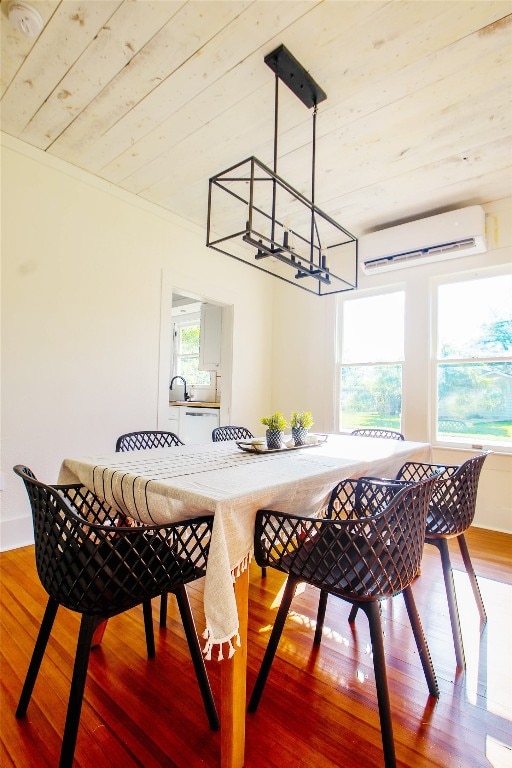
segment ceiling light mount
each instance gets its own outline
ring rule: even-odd
[[[307,108],[312,108],[316,106],[328,97],[325,93],[293,55],[288,51],[283,44],[265,57],[264,61],[277,76],[290,88],[297,98],[303,102]]]
[[[274,159],[273,171],[255,157],[251,157],[210,178],[209,185],[207,232],[207,246],[317,295],[326,295],[354,289],[357,285],[357,238],[316,206],[315,201],[316,122],[318,103],[326,99],[326,94],[288,50],[282,45],[263,59],[275,74]],[[311,199],[307,198],[277,174],[277,151],[279,96],[279,80],[285,83],[307,108],[313,108],[312,158],[311,174]]]

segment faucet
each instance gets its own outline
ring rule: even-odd
[[[184,386],[184,400],[187,401],[191,398],[190,397],[187,391],[187,384],[185,378],[181,376],[177,375],[172,378],[170,384],[170,388],[171,390],[176,379],[181,380]]]

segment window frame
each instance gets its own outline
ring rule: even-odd
[[[338,299],[336,315],[337,319],[336,328],[336,359],[335,412],[335,424],[339,433],[349,433],[353,428],[341,427],[341,373],[343,367],[381,367],[399,365],[401,369],[401,402],[399,427],[391,427],[399,431],[403,431],[404,405],[405,394],[404,387],[404,377],[406,362],[406,345],[407,287],[405,283],[401,281],[396,283],[369,289],[359,289],[356,295],[340,295]],[[377,297],[381,297],[387,294],[399,294],[403,294],[403,350],[401,359],[391,360],[368,361],[356,363],[343,363],[343,335],[344,307],[348,302]]]
[[[200,313],[191,313],[173,318],[173,376],[182,375],[179,371],[179,360],[183,357],[197,357],[199,362],[199,350],[197,355],[182,355],[179,350],[180,342],[180,328],[197,326],[200,327]],[[212,386],[212,372],[208,371],[203,372],[209,374],[209,383],[205,384],[197,384],[187,381],[187,386],[194,389],[196,393],[209,390]]]
[[[508,275],[512,275],[512,265],[502,264],[488,267],[483,267],[466,271],[440,275],[431,278],[429,287],[431,308],[430,313],[430,372],[429,377],[430,413],[429,428],[431,446],[445,449],[468,450],[478,450],[489,449],[496,453],[512,454],[512,445],[507,445],[497,440],[486,440],[478,441],[471,437],[463,438],[456,438],[452,436],[439,436],[437,431],[439,407],[438,396],[438,366],[444,364],[478,364],[482,362],[511,362],[511,357],[499,356],[460,358],[439,358],[438,342],[439,316],[439,288],[444,285],[469,282]]]

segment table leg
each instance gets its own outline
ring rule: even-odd
[[[247,645],[249,570],[248,567],[237,579],[234,586],[239,619],[239,630],[241,646],[236,647],[236,651],[232,658],[221,660],[221,768],[241,768],[244,764],[245,737],[246,697]]]
[[[91,645],[91,649],[101,644],[103,637],[105,631],[108,623],[108,619],[106,619],[98,625],[93,634]]]

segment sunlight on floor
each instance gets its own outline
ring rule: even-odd
[[[486,740],[486,756],[493,768],[512,768],[512,748],[487,735]]]
[[[512,636],[512,616],[510,610],[512,603],[512,585],[479,577],[478,581],[489,620],[481,636],[480,631],[479,618],[469,580],[464,572],[453,570],[467,664],[465,681],[467,697],[470,703],[476,704],[478,694],[484,690],[488,711],[507,720],[512,720],[512,658],[508,650],[510,637]]]
[[[512,635],[512,585],[481,577],[477,578],[489,621],[481,634],[479,617],[469,580],[465,571],[453,570],[467,664],[464,680],[466,696],[469,703],[478,706],[483,696],[489,712],[507,721],[512,722],[512,657],[508,649],[509,639]],[[487,756],[493,768],[512,768],[512,747],[487,736]],[[291,610],[287,620],[307,630],[313,638],[317,621],[301,613]],[[343,635],[324,624],[322,636],[332,642],[349,648],[354,640],[350,635]],[[284,589],[284,583],[272,602],[272,609],[276,610],[280,604]],[[359,667],[354,673],[359,683],[366,682],[367,674]],[[367,643],[363,652],[369,657],[372,653],[371,644]],[[268,625],[260,629],[260,633],[270,633],[272,626]],[[304,591],[304,585],[299,585],[297,595]]]
[[[270,607],[273,610],[277,610],[281,603],[285,587],[286,582],[284,582],[281,588],[277,593]],[[299,583],[296,589],[295,594],[295,598],[301,594],[305,591],[306,587],[306,583]]]

